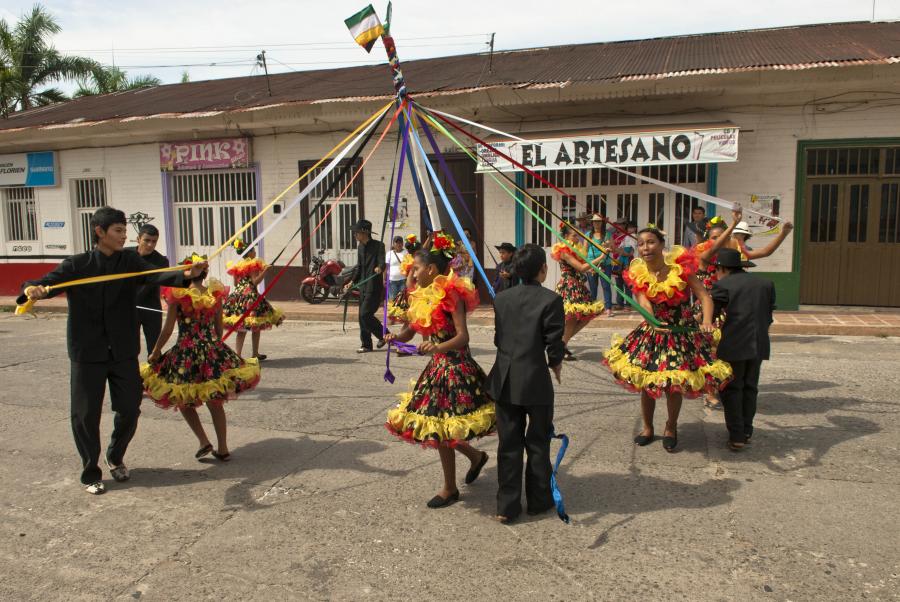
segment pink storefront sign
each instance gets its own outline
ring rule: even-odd
[[[247,167],[249,163],[249,138],[228,138],[221,139],[160,143],[160,168],[164,171],[233,168]]]

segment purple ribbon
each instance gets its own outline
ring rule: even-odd
[[[419,351],[417,346],[413,344],[400,342],[401,341],[391,341],[390,345],[396,348],[398,352],[404,353],[412,355],[420,355]]]
[[[392,222],[391,227],[390,244],[393,244],[401,187],[406,155],[409,139],[409,129],[411,124],[407,121],[404,125],[403,130],[403,136],[400,162],[398,168],[397,181],[393,205]],[[383,313],[383,336],[387,333],[388,319],[388,305],[390,301],[390,290],[389,286],[385,286],[385,297]],[[395,377],[390,370],[390,348],[387,349],[386,356],[386,371],[384,375],[384,380],[392,385],[395,381]],[[390,281],[388,273],[388,282]]]

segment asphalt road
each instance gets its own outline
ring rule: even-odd
[[[227,405],[232,463],[194,461],[197,443],[178,414],[145,403],[139,430],[126,458],[134,476],[126,485],[109,482],[106,496],[91,497],[78,486],[79,463],[69,429],[65,317],[19,318],[0,316],[0,509],[0,600],[126,600],[437,599],[776,600],[900,599],[899,494],[900,339],[784,336],[775,339],[773,360],[765,365],[754,445],[738,455],[727,450],[722,413],[705,411],[700,401],[687,402],[681,416],[678,454],[666,454],[658,442],[641,449],[630,443],[639,425],[637,396],[619,390],[598,360],[612,332],[591,329],[572,342],[582,361],[567,364],[557,396],[556,426],[573,440],[559,477],[573,524],[566,526],[552,514],[503,527],[493,520],[496,478],[495,437],[478,443],[493,456],[479,481],[463,489],[460,504],[433,511],[424,506],[441,483],[437,453],[394,440],[382,426],[395,395],[424,367],[424,358],[392,358],[397,385],[383,383],[384,354],[355,355],[356,332],[341,333],[340,324],[290,322],[262,338],[266,360],[260,387]],[[493,362],[490,329],[475,327],[473,348],[486,371]],[[111,422],[106,412],[102,429],[106,437]]]

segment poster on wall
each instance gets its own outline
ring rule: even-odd
[[[250,156],[250,143],[248,138],[219,139],[161,143],[159,147],[160,151],[160,170],[167,171],[236,168],[245,168],[249,166]]]
[[[751,194],[746,209],[775,217],[780,217],[780,212],[781,194]],[[773,235],[779,232],[781,227],[779,222],[745,210],[743,220],[747,222],[754,236]]]
[[[45,152],[35,152],[0,155],[0,187],[52,187],[58,185],[58,155],[54,150]]]
[[[652,165],[733,162],[738,160],[738,128],[715,128],[664,132],[648,132],[628,134],[604,134],[550,139],[502,142],[493,143],[489,146],[478,145],[478,172],[491,171],[495,168],[501,171],[514,171],[519,170],[512,162],[496,153],[497,150],[513,158],[518,163],[535,170],[590,169],[601,167],[606,164],[618,167]]]

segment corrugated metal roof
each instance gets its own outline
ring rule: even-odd
[[[492,70],[487,69],[488,54],[465,55],[403,62],[403,70],[412,94],[461,92],[494,87],[542,87],[594,82],[614,82],[757,70],[777,70],[900,62],[900,22],[856,22],[673,37],[631,41],[561,46],[494,53]],[[213,80],[171,85],[76,100],[11,115],[8,119],[0,119],[0,130],[95,123],[104,121],[205,115],[295,103],[350,102],[367,98],[391,96],[394,89],[386,66],[377,65],[271,75],[272,96],[268,96],[263,76]],[[398,47],[402,56],[402,38]]]

